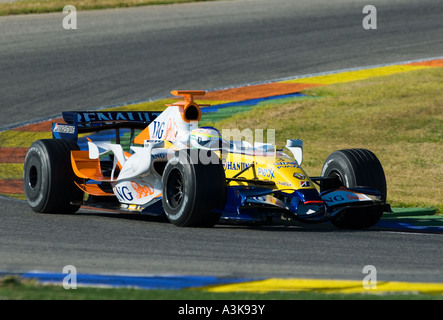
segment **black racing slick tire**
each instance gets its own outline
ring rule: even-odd
[[[80,204],[83,199],[83,193],[74,183],[75,177],[71,164],[71,150],[79,150],[78,146],[74,141],[57,139],[43,139],[34,142],[28,150],[25,158],[23,176],[24,191],[26,196],[27,201],[32,210],[39,213],[74,213],[80,208]]]
[[[373,152],[365,149],[347,149],[336,151],[330,154],[323,166],[321,176],[338,178],[332,184],[328,181],[321,185],[320,191],[322,192],[342,186],[349,188],[360,187],[368,187],[376,189],[381,193],[383,202],[386,202],[387,188],[385,174],[380,162]],[[384,211],[369,208],[365,210],[350,211],[340,215],[339,218],[330,220],[334,225],[340,228],[355,229],[369,228],[378,222]]]
[[[192,149],[190,150],[181,150],[176,152],[174,157],[169,160],[165,167],[162,178],[162,201],[163,209],[169,221],[176,226],[185,227],[213,227],[219,220],[221,215],[220,210],[224,208],[226,193],[226,180],[224,170],[220,160],[213,152],[204,150]],[[209,164],[206,160],[206,164],[199,161],[201,153],[205,153],[204,159],[211,159]],[[218,213],[213,211],[219,209]]]

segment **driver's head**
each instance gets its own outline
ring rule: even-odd
[[[196,149],[202,149],[211,150],[220,149],[222,146],[222,138],[220,132],[216,128],[207,126],[208,127],[203,127],[192,130],[190,138],[190,144],[191,148]]]

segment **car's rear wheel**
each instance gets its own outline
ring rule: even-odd
[[[380,162],[373,152],[365,149],[347,149],[336,151],[330,154],[324,164],[322,171],[322,177],[331,177],[336,178],[321,185],[321,192],[342,186],[349,188],[358,187],[368,187],[376,189],[381,193],[383,202],[386,202],[387,189],[384,171]],[[357,208],[354,210],[347,210],[330,221],[336,226],[340,228],[360,229],[370,227],[377,223],[383,214],[382,210],[376,207],[367,209]]]
[[[24,190],[28,204],[34,212],[45,213],[73,213],[77,211],[83,198],[83,193],[74,183],[75,176],[72,169],[70,155],[70,150],[79,150],[78,145],[73,141],[68,140],[46,139],[42,139],[34,142],[28,150],[25,159],[23,173]]]
[[[223,166],[216,156],[211,156],[215,163],[204,164],[199,161],[199,152],[208,152],[201,150],[194,149],[192,150],[183,150],[176,152],[175,156],[168,161],[164,170],[162,178],[163,190],[162,202],[164,211],[170,222],[177,226],[186,227],[212,227],[217,223],[220,217],[220,212],[213,211],[224,207],[225,199],[225,193],[226,181]]]

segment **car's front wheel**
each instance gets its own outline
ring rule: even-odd
[[[373,152],[365,149],[346,149],[335,151],[329,155],[324,164],[322,171],[322,177],[332,177],[336,179],[321,184],[321,192],[336,188],[343,186],[348,188],[359,187],[369,187],[377,190],[381,193],[383,202],[386,202],[387,189],[384,171],[380,162]],[[371,227],[378,222],[384,212],[375,207],[373,208],[349,210],[331,220],[334,225],[340,228],[359,229]]]
[[[223,166],[216,156],[212,156],[211,159],[215,159],[214,163],[205,164],[198,161],[199,157],[199,152],[207,152],[194,149],[192,150],[183,150],[176,152],[175,156],[168,161],[164,170],[162,178],[162,204],[165,213],[170,222],[177,226],[188,227],[212,227],[217,223],[220,217],[220,212],[213,211],[224,207],[225,200],[225,191],[226,181]]]

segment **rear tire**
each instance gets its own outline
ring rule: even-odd
[[[379,191],[382,195],[382,201],[386,202],[387,189],[384,171],[380,162],[373,152],[365,149],[346,149],[333,152],[326,160],[323,167],[321,177],[334,177],[339,178],[333,182],[325,181],[326,183],[321,185],[320,192],[344,186],[348,188],[361,187],[370,187]],[[370,227],[377,223],[383,214],[382,210],[375,208],[369,208],[364,210],[348,210],[330,221],[335,225],[340,228],[361,229]]]
[[[197,160],[200,152],[208,152],[204,150],[193,149],[191,150],[182,150],[176,153],[174,157],[170,159],[166,165],[162,178],[163,190],[162,202],[164,211],[167,217],[172,224],[182,227],[212,227],[219,221],[221,213],[214,212],[213,210],[222,209],[225,203],[225,196],[226,180],[223,167],[218,157],[210,151],[211,155],[212,163],[208,164],[204,164]]]
[[[75,176],[72,169],[70,151],[80,149],[74,141],[54,139],[42,139],[34,142],[28,150],[25,158],[23,175],[24,191],[29,205],[33,211],[41,213],[75,213],[80,207],[79,203],[83,200],[83,193],[74,183]]]

